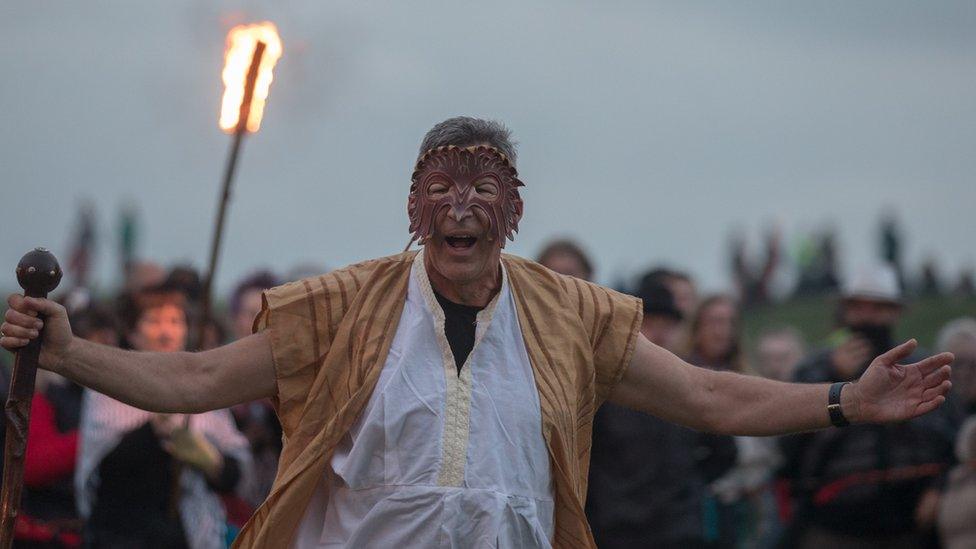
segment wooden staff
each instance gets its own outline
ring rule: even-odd
[[[23,483],[23,472],[28,430],[38,362],[44,332],[42,328],[39,336],[33,339],[24,347],[17,351],[11,377],[10,390],[5,406],[6,436],[4,448],[3,483],[0,495],[0,548],[8,549],[12,546],[14,525],[19,508]],[[17,278],[27,297],[44,298],[58,286],[62,276],[62,271],[54,255],[44,248],[36,248],[23,256],[16,269]]]

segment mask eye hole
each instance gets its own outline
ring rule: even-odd
[[[428,185],[426,192],[428,198],[435,199],[439,198],[446,194],[448,190],[448,185],[444,182],[439,180],[435,180]]]
[[[488,179],[484,179],[477,182],[475,186],[475,189],[478,195],[486,199],[495,199],[498,195],[498,185],[492,180]]]

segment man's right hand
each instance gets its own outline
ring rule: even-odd
[[[7,300],[9,307],[5,315],[5,321],[0,327],[0,332],[3,336],[0,340],[0,346],[10,351],[14,352],[27,345],[30,340],[38,337],[42,328],[44,329],[44,338],[39,360],[39,366],[45,369],[55,371],[62,362],[73,339],[72,333],[65,308],[51,300],[40,298],[29,298],[19,294],[11,294]]]

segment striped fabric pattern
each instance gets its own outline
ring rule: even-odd
[[[339,439],[350,429],[375,387],[394,336],[404,302],[411,264],[417,252],[406,253],[364,262],[319,276],[280,286],[265,293],[264,309],[255,322],[255,330],[269,330],[278,386],[275,403],[286,440],[273,490],[236,540],[237,547],[289,547],[310,498],[321,481]],[[599,286],[557,274],[533,262],[503,254],[540,398],[544,434],[550,455],[556,494],[555,547],[594,547],[584,511],[593,414],[619,380],[633,354],[642,317],[641,301]]]

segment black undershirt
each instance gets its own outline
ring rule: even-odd
[[[477,315],[483,308],[459,304],[449,300],[435,290],[434,294],[445,315],[445,335],[451,348],[459,376],[463,365],[472,350],[475,342],[476,323]]]

